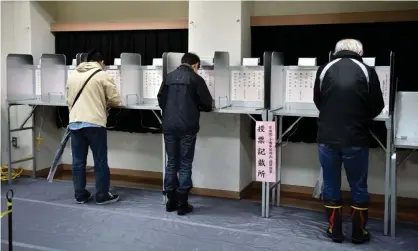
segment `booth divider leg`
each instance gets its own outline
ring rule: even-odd
[[[37,171],[36,162],[36,146],[37,144],[36,129],[35,121],[36,123],[36,117],[35,115],[36,109],[37,105],[33,106],[33,109],[31,113],[31,116],[33,116],[32,131],[32,156],[33,158],[32,163],[33,161],[32,168],[32,178],[36,178],[36,169]],[[20,127],[23,128],[23,125]],[[41,128],[40,129],[41,131]]]
[[[261,216],[265,218],[266,216],[266,204],[265,206],[266,202],[266,182],[262,182],[262,201],[261,212]]]
[[[391,216],[390,220],[391,224],[390,228],[391,236],[394,237],[396,236],[396,228],[397,208],[397,172],[396,157],[396,153],[393,153],[391,157],[391,211],[390,209]]]
[[[392,150],[391,142],[392,134],[391,127],[391,123],[387,122],[386,121],[387,135],[386,149],[385,162],[385,195],[384,216],[384,235],[388,235],[389,233],[389,223],[390,207],[392,198],[391,189],[392,184],[391,183],[391,148]]]
[[[278,127],[278,136],[279,144],[277,148],[277,155],[276,160],[277,158],[277,165],[276,163],[277,168],[276,173],[276,178],[277,176],[276,182],[278,182],[278,184],[276,186],[276,205],[279,206],[280,206],[280,201],[281,195],[280,197],[281,187],[281,177],[282,157],[282,130],[283,120],[283,116],[279,116]],[[276,120],[276,125],[277,123],[277,118]]]
[[[269,218],[270,217],[270,213],[269,208],[270,210],[270,183],[268,182],[267,181],[265,185],[266,191],[265,190],[266,194],[266,199],[265,203],[266,209],[266,218]]]
[[[7,138],[8,142],[7,144],[8,148],[8,158],[7,162],[8,166],[8,184],[11,185],[12,185],[12,158],[11,160],[12,156],[11,151],[12,147],[11,134],[10,111],[12,105],[8,103],[7,104],[7,112],[8,130]]]

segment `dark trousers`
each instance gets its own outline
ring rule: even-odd
[[[110,183],[110,172],[108,164],[107,151],[107,133],[106,128],[89,127],[71,131],[72,165],[72,173],[75,192],[75,199],[80,200],[86,199],[86,197],[90,195],[86,188],[86,168],[88,151],[89,145],[93,154],[94,166],[94,170],[96,185],[96,199],[106,198],[108,195]]]
[[[165,147],[167,156],[167,164],[165,169],[164,186],[164,191],[174,191],[176,190],[181,193],[188,193],[192,189],[193,185],[191,175],[192,177],[192,165],[194,157],[196,141],[196,134],[186,135],[182,135],[164,134]]]
[[[340,190],[341,186],[341,165],[343,163],[351,190],[351,198],[353,205],[363,206],[367,206],[369,202],[369,196],[367,182],[369,149],[365,147],[355,147],[341,148],[319,143],[319,158],[323,171],[323,198],[325,202],[341,202],[341,194]]]

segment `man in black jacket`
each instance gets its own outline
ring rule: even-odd
[[[367,182],[369,149],[369,130],[373,119],[380,114],[384,107],[384,102],[379,80],[375,69],[364,64],[362,60],[363,46],[359,41],[352,39],[344,39],[337,43],[334,56],[332,61],[318,69],[314,88],[314,102],[319,111],[318,130],[319,158],[323,171],[323,198],[330,225],[327,231],[327,235],[336,242],[342,242],[343,238],[342,227],[342,205],[340,192],[341,182],[341,166],[343,162],[351,190],[352,230],[352,243],[364,243],[370,239],[370,234],[365,228],[368,217],[368,208],[369,198]]]
[[[160,88],[158,95],[158,102],[163,114],[162,124],[166,151],[167,155],[167,163],[165,171],[164,185],[164,189],[163,193],[167,195],[168,200],[166,206],[167,213],[177,210],[178,215],[183,215],[192,212],[193,208],[188,202],[188,198],[189,192],[193,186],[191,177],[192,173],[192,164],[194,157],[196,139],[199,128],[200,111],[210,112],[212,108],[213,99],[203,78],[197,74],[200,64],[200,60],[198,56],[192,53],[185,53],[181,60],[181,65],[175,70],[169,73]]]

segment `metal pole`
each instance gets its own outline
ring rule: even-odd
[[[270,206],[270,183],[268,182],[267,181],[265,186],[266,190],[266,199],[265,203],[266,211],[265,209],[266,218],[269,218],[270,217],[269,213],[271,212],[269,212]]]
[[[32,178],[36,178],[36,149],[37,143],[36,128],[35,124],[36,120],[35,117],[36,113],[36,106],[37,108],[36,104],[33,108],[32,112],[33,116],[32,123],[32,138],[33,144],[32,149],[32,153],[33,161],[32,159],[33,164],[32,169]],[[41,131],[41,128],[40,129]]]
[[[10,111],[12,104],[11,106],[8,102],[7,105],[7,114],[8,132],[7,136],[8,144],[7,142],[8,152],[8,161],[7,159],[8,167],[8,184],[11,185],[12,183],[12,155],[11,151],[12,151],[11,132]]]
[[[13,190],[9,190],[6,195],[7,203],[7,209],[9,213],[8,216],[8,237],[9,251],[12,251],[13,249],[13,239],[12,214],[12,206]]]
[[[266,189],[265,190],[266,186],[266,182],[262,182],[262,210],[261,215],[262,217],[266,217],[266,212],[265,214],[266,208],[266,191],[265,193]]]
[[[397,208],[397,172],[396,157],[396,153],[394,153],[391,158],[391,209],[390,211],[391,215],[391,226],[390,228],[391,236],[394,237],[396,236],[396,228]]]
[[[392,135],[391,132],[391,124],[386,121],[387,135],[386,149],[385,162],[385,195],[384,216],[384,235],[388,235],[389,233],[389,219],[390,211],[389,213],[390,205],[390,200],[393,199],[391,192],[391,176],[390,178],[391,172],[390,166],[391,158],[391,148],[390,144]]]
[[[276,173],[277,178],[276,182],[280,182],[278,185],[277,183],[276,194],[277,198],[276,199],[276,205],[279,206],[280,206],[280,201],[281,183],[281,177],[282,157],[282,130],[283,120],[283,116],[279,116],[278,131],[278,137],[279,143],[277,151],[277,158],[276,156],[277,161],[277,165],[278,169]]]

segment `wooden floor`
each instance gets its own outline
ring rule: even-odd
[[[281,190],[281,205],[284,206],[300,208],[317,211],[323,211],[323,205],[322,201],[312,198],[312,191],[307,189],[294,186],[284,186],[287,188]],[[160,190],[162,186],[162,179],[133,177],[122,175],[112,175],[112,186]],[[418,223],[418,200],[409,198],[398,198],[398,221]],[[372,218],[383,219],[384,215],[384,196],[371,196],[371,202],[369,208],[369,216]],[[253,183],[251,188],[242,199],[258,202],[261,202],[261,188],[260,183]],[[71,171],[65,170],[56,175],[55,179],[66,180],[72,180]],[[344,213],[348,214],[350,213],[349,200],[349,193],[343,192],[343,197],[345,202]],[[93,173],[88,173],[88,182],[94,182],[94,178]]]

